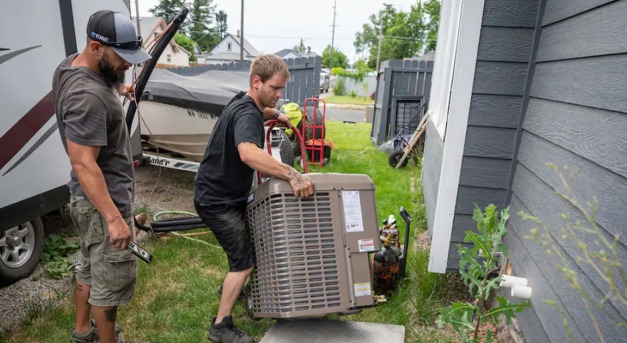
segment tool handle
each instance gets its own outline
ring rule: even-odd
[[[153,259],[152,255],[138,245],[131,241],[127,247],[127,251],[128,250],[147,263],[151,263],[152,259]]]

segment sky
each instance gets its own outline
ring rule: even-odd
[[[331,44],[332,38],[333,10],[334,0],[244,0],[244,36],[259,52],[272,53],[298,45],[302,37],[305,45],[310,46],[313,51],[321,55],[325,47]],[[383,8],[383,2],[392,4],[397,8],[407,12],[417,0],[337,0],[336,9],[334,46],[346,55],[353,62],[362,57],[367,57],[367,53],[357,54],[354,46],[355,34],[361,31],[363,24],[370,22],[368,17]],[[217,10],[224,10],[227,14],[228,31],[234,35],[240,27],[241,0],[212,0]],[[131,0],[131,12],[135,16],[135,1],[139,1],[139,8],[140,16],[152,16],[148,10],[158,4],[159,0]]]

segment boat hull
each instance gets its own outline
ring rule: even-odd
[[[143,101],[139,103],[139,110],[141,133],[146,139],[147,143],[156,148],[179,154],[193,161],[200,162],[203,156],[211,134],[219,116],[215,114],[151,101]]]

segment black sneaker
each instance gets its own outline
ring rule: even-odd
[[[233,324],[232,317],[228,316],[223,318],[222,322],[218,324],[215,324],[215,317],[212,321],[212,324],[208,331],[208,337],[212,342],[219,343],[253,343],[252,338],[236,328]]]

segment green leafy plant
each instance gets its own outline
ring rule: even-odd
[[[355,90],[351,90],[349,93],[349,96],[353,98],[356,98],[357,96],[357,94]]]
[[[345,69],[342,67],[333,67],[331,71],[331,75],[338,76],[342,76],[346,74]]]
[[[342,68],[338,67],[339,68],[333,68],[331,74],[340,77],[348,78],[354,80],[356,84],[357,83],[362,82],[364,77],[369,71],[370,70],[359,70],[347,71]]]
[[[335,83],[332,88],[333,88],[333,92],[335,96],[336,95],[340,96],[345,95],[346,91],[345,81],[344,78],[340,77],[338,77]]]
[[[558,195],[569,203],[585,220],[574,220],[563,213],[559,215],[564,223],[558,233],[560,242],[558,243],[546,224],[537,217],[522,211],[518,212],[522,219],[534,221],[538,226],[530,230],[530,234],[525,238],[536,242],[550,258],[557,260],[555,267],[572,289],[576,290],[582,301],[600,342],[605,342],[603,333],[599,326],[598,321],[592,309],[595,307],[606,314],[608,318],[624,329],[627,329],[627,321],[622,317],[617,317],[604,310],[609,301],[627,307],[627,291],[621,285],[627,284],[627,274],[620,256],[617,250],[617,245],[621,243],[619,233],[610,238],[596,222],[596,214],[599,208],[598,200],[594,197],[592,201],[583,202],[576,194],[572,188],[573,180],[576,172],[565,166],[561,168],[550,162],[546,165],[555,171],[563,187],[563,191],[557,191]],[[569,258],[580,264],[589,266],[592,273],[591,277],[604,282],[606,291],[602,298],[588,293],[582,286],[583,280],[583,275],[572,268]],[[563,317],[563,325],[571,341],[573,341],[572,333],[568,326],[568,320],[565,312],[558,303],[545,299],[545,303],[557,309]],[[567,255],[563,249],[566,244],[577,248],[569,250]]]
[[[484,323],[491,322],[496,326],[501,315],[505,315],[506,321],[509,325],[516,312],[523,312],[525,307],[529,306],[528,301],[515,304],[500,296],[496,296],[496,304],[490,304],[491,295],[499,286],[502,277],[496,275],[500,269],[502,258],[508,255],[508,248],[501,240],[507,234],[506,223],[509,217],[509,207],[499,213],[495,205],[491,204],[482,212],[479,208],[475,208],[473,218],[477,223],[477,231],[466,231],[465,243],[470,243],[469,247],[460,245],[458,249],[460,256],[460,273],[473,301],[469,302],[456,301],[449,307],[440,309],[441,316],[435,321],[440,328],[445,324],[450,324],[465,342],[479,342],[479,327]],[[494,332],[487,330],[486,335],[486,342],[492,342],[494,338]]]
[[[42,267],[45,273],[51,278],[56,279],[60,279],[68,275],[68,267],[72,264],[72,260],[68,256],[79,248],[78,243],[73,243],[69,242],[62,236],[55,234],[51,234],[44,240],[44,250],[41,257]]]

